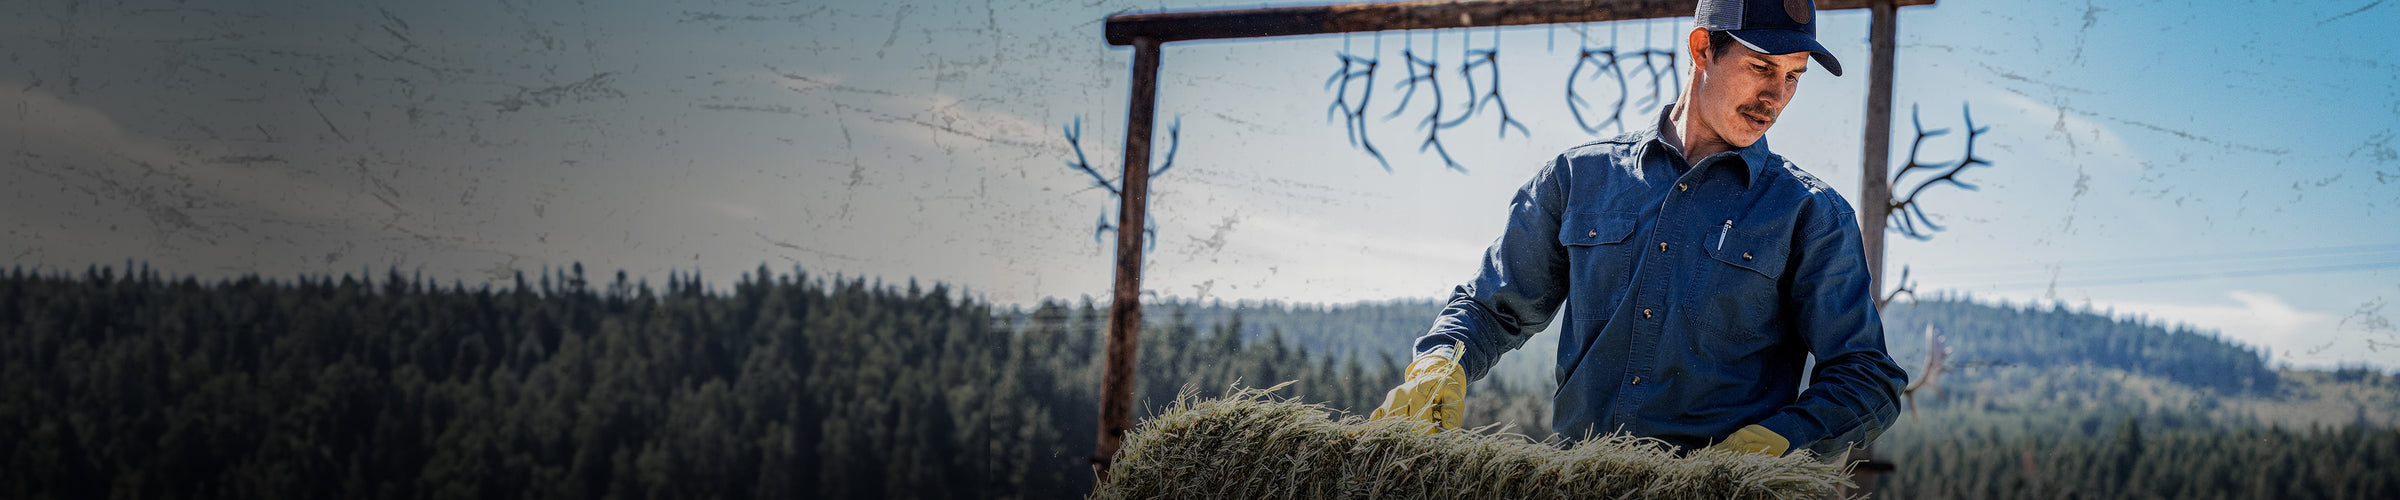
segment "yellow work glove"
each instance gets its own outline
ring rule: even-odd
[[[1467,375],[1453,358],[1459,354],[1437,350],[1416,357],[1406,370],[1404,382],[1387,393],[1386,400],[1370,414],[1370,420],[1391,417],[1416,419],[1436,424],[1437,430],[1454,429],[1463,425],[1464,391],[1467,384]]]
[[[1789,443],[1787,439],[1759,425],[1752,424],[1739,429],[1722,441],[1709,448],[1773,456],[1781,456],[1788,451]]]

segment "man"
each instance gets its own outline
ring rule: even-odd
[[[1807,0],[1700,0],[1689,39],[1692,84],[1649,128],[1570,149],[1548,162],[1513,198],[1507,229],[1488,251],[1477,274],[1455,290],[1429,334],[1417,339],[1406,382],[1391,391],[1373,417],[1418,418],[1451,429],[1462,424],[1464,384],[1485,374],[1501,354],[1518,347],[1561,315],[1553,430],[1572,439],[1619,431],[1659,439],[1686,451],[1711,446],[1774,455],[1804,449],[1825,458],[1873,440],[1893,421],[1905,375],[1887,354],[1853,209],[1836,191],[1770,151],[1763,133],[1778,122],[1811,58],[1838,77],[1839,62],[1814,39],[1813,4]],[[1804,392],[1800,387],[1810,354],[1818,360]]]

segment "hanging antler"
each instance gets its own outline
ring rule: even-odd
[[[1394,85],[1395,89],[1404,90],[1401,100],[1389,114],[1385,115],[1383,119],[1388,120],[1401,115],[1412,101],[1420,81],[1432,79],[1430,72],[1423,74],[1417,72],[1419,59],[1415,56],[1412,47],[1403,49],[1404,67],[1408,72],[1408,76]]]
[[[1922,163],[1918,157],[1924,140],[1948,134],[1949,129],[1924,130],[1918,117],[1916,106],[1912,106],[1912,127],[1917,131],[1909,155],[1909,162],[1893,174],[1891,185],[1898,185],[1902,178],[1913,171],[1921,170],[1930,171],[1947,169],[1938,175],[1919,183],[1904,196],[1898,196],[1889,202],[1890,216],[1897,219],[1894,229],[1907,237],[1921,241],[1929,240],[1932,233],[1946,229],[1930,220],[1918,200],[1918,196],[1934,185],[1946,183],[1974,192],[1978,187],[1960,180],[1957,175],[1966,168],[1991,163],[1974,155],[1975,140],[1982,134],[1988,132],[1989,127],[1975,127],[1970,109],[1963,103],[1962,108],[1967,131],[1966,141],[1962,158],[1956,162],[1938,163]]]
[[[1364,116],[1372,95],[1373,75],[1379,63],[1378,59],[1357,57],[1345,51],[1336,54],[1342,67],[1327,79],[1326,86],[1337,89],[1335,99],[1328,109],[1328,122],[1337,114],[1342,116],[1347,137],[1352,146],[1361,148],[1377,160],[1387,173],[1391,171],[1390,163],[1372,144],[1366,129],[1367,121]],[[1356,105],[1349,103],[1349,90],[1354,80],[1358,81],[1359,96]]]
[[[1158,167],[1152,169],[1149,175],[1152,179],[1162,175],[1172,168],[1180,145],[1180,115],[1178,114],[1171,123],[1169,129],[1169,147],[1163,160]]]
[[[1521,123],[1512,118],[1501,96],[1500,80],[1501,76],[1498,62],[1499,38],[1496,28],[1493,37],[1493,47],[1486,49],[1472,49],[1467,52],[1467,62],[1460,67],[1460,72],[1468,87],[1467,116],[1462,116],[1461,121],[1476,114],[1489,105],[1498,107],[1500,115],[1498,130],[1499,137],[1504,139],[1509,126],[1514,125],[1524,137],[1530,138],[1529,130]],[[1489,68],[1490,91],[1478,95],[1472,73],[1479,67]],[[1462,47],[1466,45],[1462,39]]]
[[[1444,121],[1442,117],[1442,107],[1443,97],[1438,77],[1439,64],[1437,60],[1426,58],[1418,58],[1412,50],[1404,50],[1403,55],[1410,67],[1410,76],[1401,83],[1407,90],[1399,107],[1394,109],[1394,116],[1404,110],[1419,85],[1429,88],[1434,102],[1425,118],[1420,121],[1419,128],[1427,132],[1427,138],[1420,144],[1419,153],[1431,147],[1439,154],[1448,168],[1461,172],[1467,171],[1447,151],[1445,146],[1440,142],[1439,132],[1464,122],[1463,118]]]
[[[1915,411],[1918,406],[1913,399],[1914,394],[1920,390],[1929,390],[1938,392],[1937,381],[1946,369],[1945,363],[1948,352],[1943,336],[1939,335],[1933,326],[1928,323],[1926,331],[1926,340],[1928,348],[1927,366],[1916,380],[1903,390],[1903,394],[1907,401],[1912,421],[1916,419]]]
[[[1090,165],[1080,143],[1081,131],[1080,116],[1076,116],[1070,126],[1062,127],[1062,132],[1076,156],[1076,160],[1066,163],[1070,168],[1086,174],[1091,180],[1093,186],[1102,189],[1109,194],[1112,202],[1122,195],[1117,180],[1106,177]],[[1161,176],[1172,168],[1180,145],[1180,114],[1169,126],[1169,145],[1163,161],[1147,174],[1152,178]],[[1109,210],[1104,207],[1098,217],[1093,234],[1096,246],[1103,243],[1103,235],[1118,229],[1109,216]],[[1146,218],[1143,230],[1145,244],[1144,253],[1155,249],[1156,220]]]
[[[1627,129],[1625,118],[1630,108],[1658,105],[1681,93],[1678,51],[1668,48],[1646,48],[1636,51],[1619,51],[1614,45],[1618,39],[1613,24],[1608,46],[1599,48],[1583,47],[1570,71],[1565,88],[1567,107],[1579,126],[1587,133],[1598,134],[1604,129],[1613,126],[1621,132]],[[1577,89],[1578,79],[1598,79],[1604,75],[1612,77],[1618,85],[1615,102],[1610,105],[1613,110],[1604,121],[1587,116],[1586,111],[1592,106]],[[1647,76],[1649,93],[1637,101],[1633,100],[1630,80]],[[1644,43],[1649,39],[1649,26],[1645,25]],[[1591,73],[1587,76],[1584,70],[1591,67]]]
[[[1680,77],[1675,70],[1678,56],[1676,50],[1649,48],[1629,55],[1640,58],[1642,64],[1632,70],[1649,73],[1651,93],[1633,105],[1645,107],[1663,104],[1667,100],[1680,94]],[[1663,78],[1671,79],[1671,86],[1661,86],[1658,81]],[[1661,58],[1665,60],[1664,66],[1657,65],[1654,61]]]
[[[1910,281],[1909,276],[1909,266],[1903,265],[1903,273],[1897,283],[1894,290],[1888,295],[1878,298],[1876,305],[1878,310],[1902,294],[1908,294],[1914,303],[1915,300],[1914,291],[1916,287],[1914,282]]]
[[[1080,145],[1081,128],[1080,123],[1079,114],[1069,126],[1061,127],[1065,137],[1076,155],[1076,160],[1066,164],[1070,167],[1091,176],[1093,186],[1103,189],[1113,197],[1119,193],[1114,181],[1100,173],[1088,163],[1088,159]]]
[[[1625,129],[1623,119],[1630,89],[1613,47],[1595,48],[1583,48],[1569,74],[1565,88],[1567,107],[1580,127],[1587,133],[1597,134],[1605,127],[1615,124],[1621,133]],[[1619,87],[1616,102],[1608,107],[1614,111],[1608,119],[1594,124],[1584,117],[1583,108],[1591,105],[1576,92],[1576,80],[1586,65],[1596,66],[1589,78],[1596,79],[1605,74],[1613,76]]]
[[[1653,39],[1650,34],[1651,25],[1645,22],[1643,43],[1646,49],[1625,55],[1629,58],[1639,58],[1642,64],[1631,71],[1648,73],[1650,82],[1650,94],[1633,105],[1645,107],[1661,104],[1681,94],[1680,75],[1677,69],[1679,51],[1671,47],[1665,49],[1646,46]],[[1658,81],[1663,78],[1670,79],[1671,85],[1662,87]],[[1662,58],[1665,62],[1663,67],[1654,62]]]
[[[1427,115],[1419,124],[1419,128],[1427,132],[1426,139],[1420,144],[1419,153],[1431,147],[1439,154],[1448,168],[1463,173],[1467,170],[1451,156],[1440,140],[1439,134],[1441,130],[1454,127],[1464,122],[1469,115],[1447,120],[1443,119],[1442,113],[1444,100],[1438,77],[1440,67],[1434,55],[1424,58],[1418,57],[1412,46],[1403,49],[1402,55],[1407,66],[1408,77],[1393,86],[1404,91],[1400,102],[1385,119],[1393,118],[1405,112],[1418,88],[1422,86],[1430,89],[1433,102]],[[1431,53],[1438,53],[1438,32],[1433,36],[1435,47]],[[1468,108],[1473,109],[1473,97],[1469,98]]]

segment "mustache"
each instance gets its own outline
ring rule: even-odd
[[[1770,109],[1759,103],[1753,102],[1740,105],[1736,108],[1737,112],[1765,117],[1769,123],[1775,122],[1778,117],[1779,111]]]

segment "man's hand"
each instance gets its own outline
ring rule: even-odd
[[[1753,424],[1739,429],[1722,441],[1709,448],[1774,456],[1781,456],[1788,451],[1789,443],[1787,439],[1761,426]]]
[[[1463,425],[1464,395],[1467,377],[1463,370],[1454,360],[1455,353],[1437,350],[1418,356],[1407,368],[1405,382],[1388,392],[1385,401],[1371,413],[1370,419],[1393,417],[1414,419],[1435,423],[1438,430],[1454,429]]]

